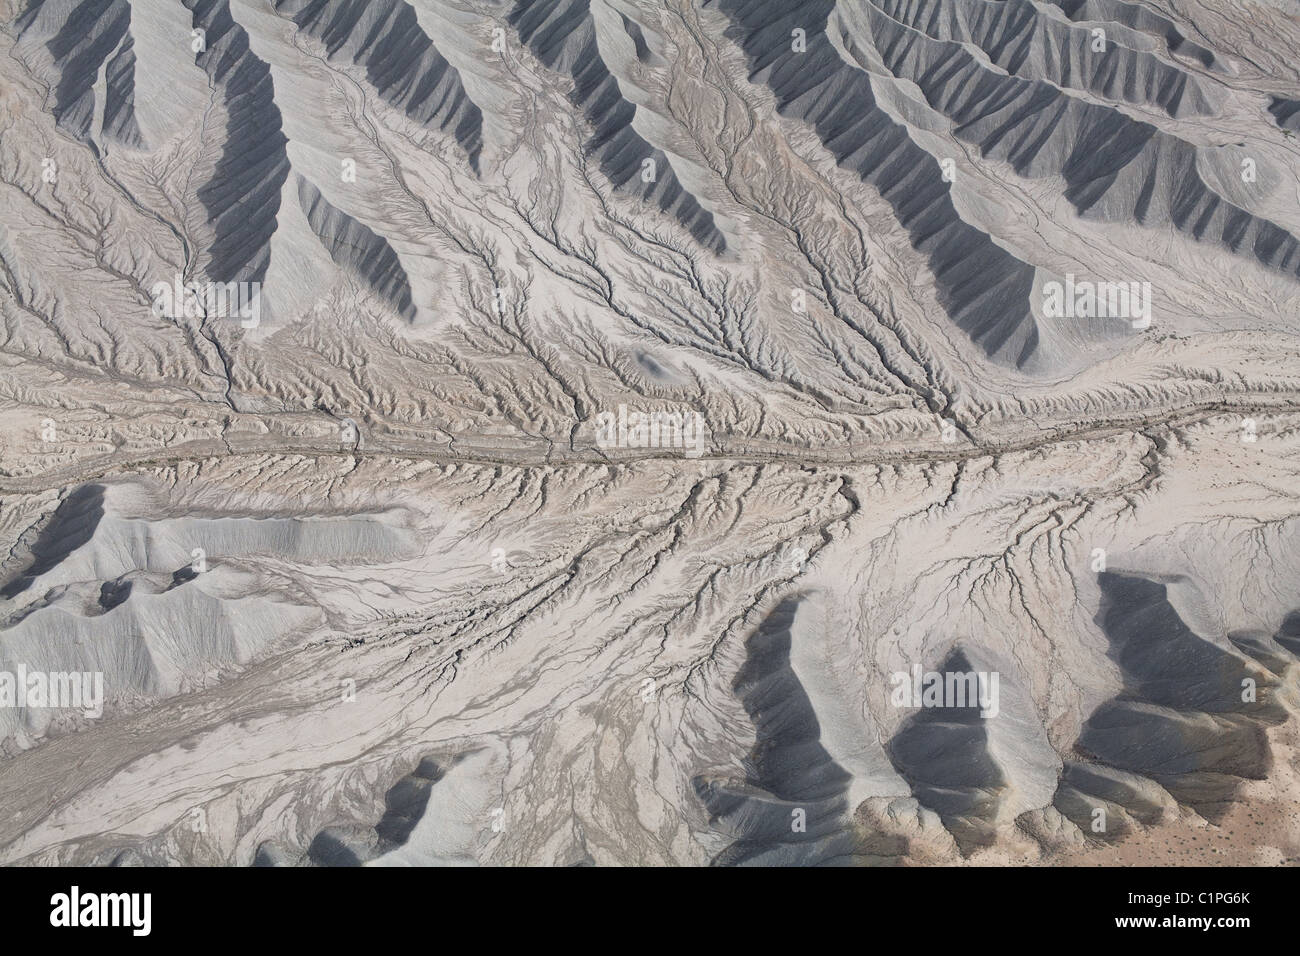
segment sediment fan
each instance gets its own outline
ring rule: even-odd
[[[1278,1],[960,0],[5,0],[0,3],[0,755],[0,862],[286,865],[1294,862],[1300,855],[1295,753],[1300,690],[1300,9]]]

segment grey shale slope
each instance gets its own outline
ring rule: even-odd
[[[1280,864],[1300,861],[1300,35],[1300,9],[1256,0],[799,0],[0,0],[0,804],[0,863],[288,865],[840,865],[1194,862]]]

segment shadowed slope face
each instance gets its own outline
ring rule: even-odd
[[[753,723],[756,742],[746,762],[746,779],[742,782],[699,776],[692,781],[695,793],[705,804],[713,820],[735,835],[736,841],[714,860],[715,865],[756,865],[845,863],[861,852],[848,825],[847,774],[821,746],[818,716],[790,664],[791,629],[799,601],[787,598],[762,623],[746,643],[747,657],[732,687]]]
[[[333,261],[358,277],[388,302],[397,314],[410,321],[415,314],[409,281],[397,255],[385,239],[330,204],[310,182],[298,176],[298,199],[310,225],[329,253]]]
[[[1162,38],[1171,52],[1193,59],[1206,68],[1219,68],[1214,54],[1209,50],[1189,40],[1171,20],[1147,6],[1123,0],[1061,0],[1058,7],[1071,21],[1111,21],[1122,24],[1142,33]]]
[[[428,805],[431,790],[446,773],[432,758],[423,758],[413,771],[388,790],[384,797],[385,815],[371,828],[356,826],[334,826],[321,831],[313,840],[308,848],[306,861],[318,866],[357,866],[393,848],[405,843]],[[275,865],[279,863],[274,847],[265,846],[260,849],[254,865]]]
[[[54,80],[50,110],[60,127],[89,143],[96,120],[96,97],[93,86],[101,70],[106,70],[102,125],[105,137],[132,148],[143,145],[134,114],[134,79],[135,59],[130,28],[131,11],[128,0],[90,0],[73,4],[33,4],[16,25],[20,31],[20,50],[44,42]],[[60,19],[60,5],[69,12]]]
[[[40,529],[30,547],[30,564],[19,574],[0,588],[0,596],[10,600],[28,589],[36,579],[57,567],[66,557],[91,539],[103,514],[104,487],[94,484],[81,486],[72,491]]]
[[[1162,59],[1144,46],[1144,30],[1159,33],[1170,55],[1191,56],[1205,66],[1215,62],[1211,53],[1188,42],[1165,20],[1124,4],[1099,5],[1091,14],[1115,13],[1120,23],[1074,25],[1031,3],[954,0],[898,3],[887,0],[841,7],[830,1],[792,6],[753,0],[719,0],[717,6],[731,21],[728,32],[746,49],[753,79],[769,86],[782,113],[809,122],[840,165],[857,172],[886,198],[933,272],[945,312],[987,353],[1025,367],[1040,342],[1029,299],[1036,294],[1034,249],[996,241],[958,211],[950,194],[960,160],[930,153],[912,127],[899,122],[900,100],[916,89],[936,115],[917,125],[928,131],[937,122],[986,159],[1004,162],[1021,177],[1064,179],[1064,193],[1080,216],[1156,229],[1170,225],[1193,242],[1211,243],[1294,279],[1300,275],[1300,242],[1288,228],[1249,211],[1215,190],[1201,170],[1203,149],[1182,136],[1130,117],[1120,104],[1155,108],[1169,118],[1208,117],[1218,112],[1224,95],[1188,73],[1182,61]],[[1273,112],[1284,125],[1292,111],[1275,99]]]
[[[275,10],[291,18],[298,27],[324,43],[330,57],[346,57],[365,69],[367,78],[385,100],[421,124],[452,131],[473,169],[477,170],[482,141],[482,114],[463,89],[458,72],[449,64],[421,28],[413,8],[401,0],[343,0],[276,0]]]
[[[937,672],[945,677],[937,703],[918,710],[890,740],[889,751],[894,765],[911,786],[918,801],[938,813],[960,847],[967,849],[994,842],[994,824],[1000,792],[1008,783],[1002,771],[989,752],[988,715],[982,715],[978,684],[971,688],[975,693],[968,695],[966,685],[947,679],[947,675],[977,674],[964,653],[957,649],[947,657]]]
[[[1300,658],[1300,611],[1293,611],[1288,614],[1274,638],[1276,642],[1286,648],[1293,654]]]
[[[916,82],[930,104],[954,123],[953,133],[988,157],[1005,160],[1022,176],[1065,178],[1065,195],[1079,213],[1154,226],[1169,224],[1200,241],[1211,241],[1293,276],[1300,275],[1300,241],[1275,224],[1251,215],[1215,194],[1196,171],[1196,147],[1151,125],[1135,121],[1113,107],[1086,103],[1056,88],[1069,82],[1064,67],[1049,81],[1009,76],[980,62],[965,47],[944,37],[936,40],[872,4],[866,18],[875,48],[893,74]],[[1188,78],[1177,68],[1102,39],[1100,57],[1080,86],[1122,101],[1148,103],[1178,115]],[[1078,30],[1076,36],[1058,35],[1042,41],[1050,50],[1064,50],[1066,55],[1092,55],[1087,30]],[[1132,82],[1112,88],[1115,68],[1125,63],[1135,76],[1144,76],[1150,86],[1140,91]],[[1211,111],[1203,97],[1195,99],[1190,112],[1203,115]]]
[[[727,32],[746,50],[753,79],[769,86],[782,113],[809,122],[840,165],[857,173],[888,201],[919,252],[923,253],[939,287],[939,299],[953,321],[990,355],[1003,355],[1019,366],[1029,360],[1038,340],[1028,301],[1034,277],[1034,267],[1012,256],[958,216],[937,160],[913,143],[905,130],[877,105],[868,74],[844,62],[827,37],[828,20],[836,4],[827,0],[793,6],[768,0],[719,0],[717,5],[733,23]],[[795,30],[802,31],[806,49],[795,49],[790,38]]]
[[[203,31],[203,47],[195,59],[221,94],[225,109],[225,138],[210,179],[196,191],[213,233],[205,271],[216,282],[242,281],[259,282],[265,278],[280,200],[280,190],[288,176],[289,164],[271,74],[267,64],[251,52],[246,31],[233,20],[227,0],[184,0],[192,14],[193,28]]]
[[[1300,100],[1292,100],[1274,96],[1270,98],[1269,111],[1276,120],[1279,126],[1285,129],[1293,131],[1300,131]]]
[[[602,58],[587,0],[519,0],[508,17],[522,40],[546,66],[569,73],[573,81],[572,100],[581,109],[593,133],[585,147],[617,188],[637,194],[675,217],[703,246],[720,253],[727,243],[714,224],[712,216],[681,185],[663,151],[653,147],[632,128],[636,107],[622,96],[617,80],[611,75]]]
[[[1074,766],[1066,776],[1067,789],[1056,798],[1064,811],[1085,809],[1079,790],[1119,804],[1140,819],[1161,807],[1160,801],[1116,798],[1117,781],[1134,774],[1148,779],[1209,817],[1222,814],[1243,779],[1266,779],[1272,764],[1265,729],[1287,720],[1288,712],[1275,697],[1281,686],[1278,675],[1251,659],[1255,655],[1283,671],[1286,655],[1263,656],[1260,646],[1241,645],[1251,656],[1233,653],[1191,632],[1169,601],[1166,585],[1145,578],[1106,573],[1101,576],[1102,600],[1098,621],[1124,678],[1123,693],[1099,707],[1087,720],[1076,749],[1097,763]],[[1140,783],[1123,791],[1132,795],[1144,789]],[[1122,772],[1119,778],[1107,768]]]

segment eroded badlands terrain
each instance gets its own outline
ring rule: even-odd
[[[222,865],[1296,863],[1300,857],[1300,6],[1279,0],[0,0],[0,862]],[[103,699],[66,707],[31,697],[29,676],[98,675]]]

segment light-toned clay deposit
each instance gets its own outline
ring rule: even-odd
[[[1300,6],[1279,0],[0,0],[0,863],[23,865],[1079,865],[1300,863]]]

